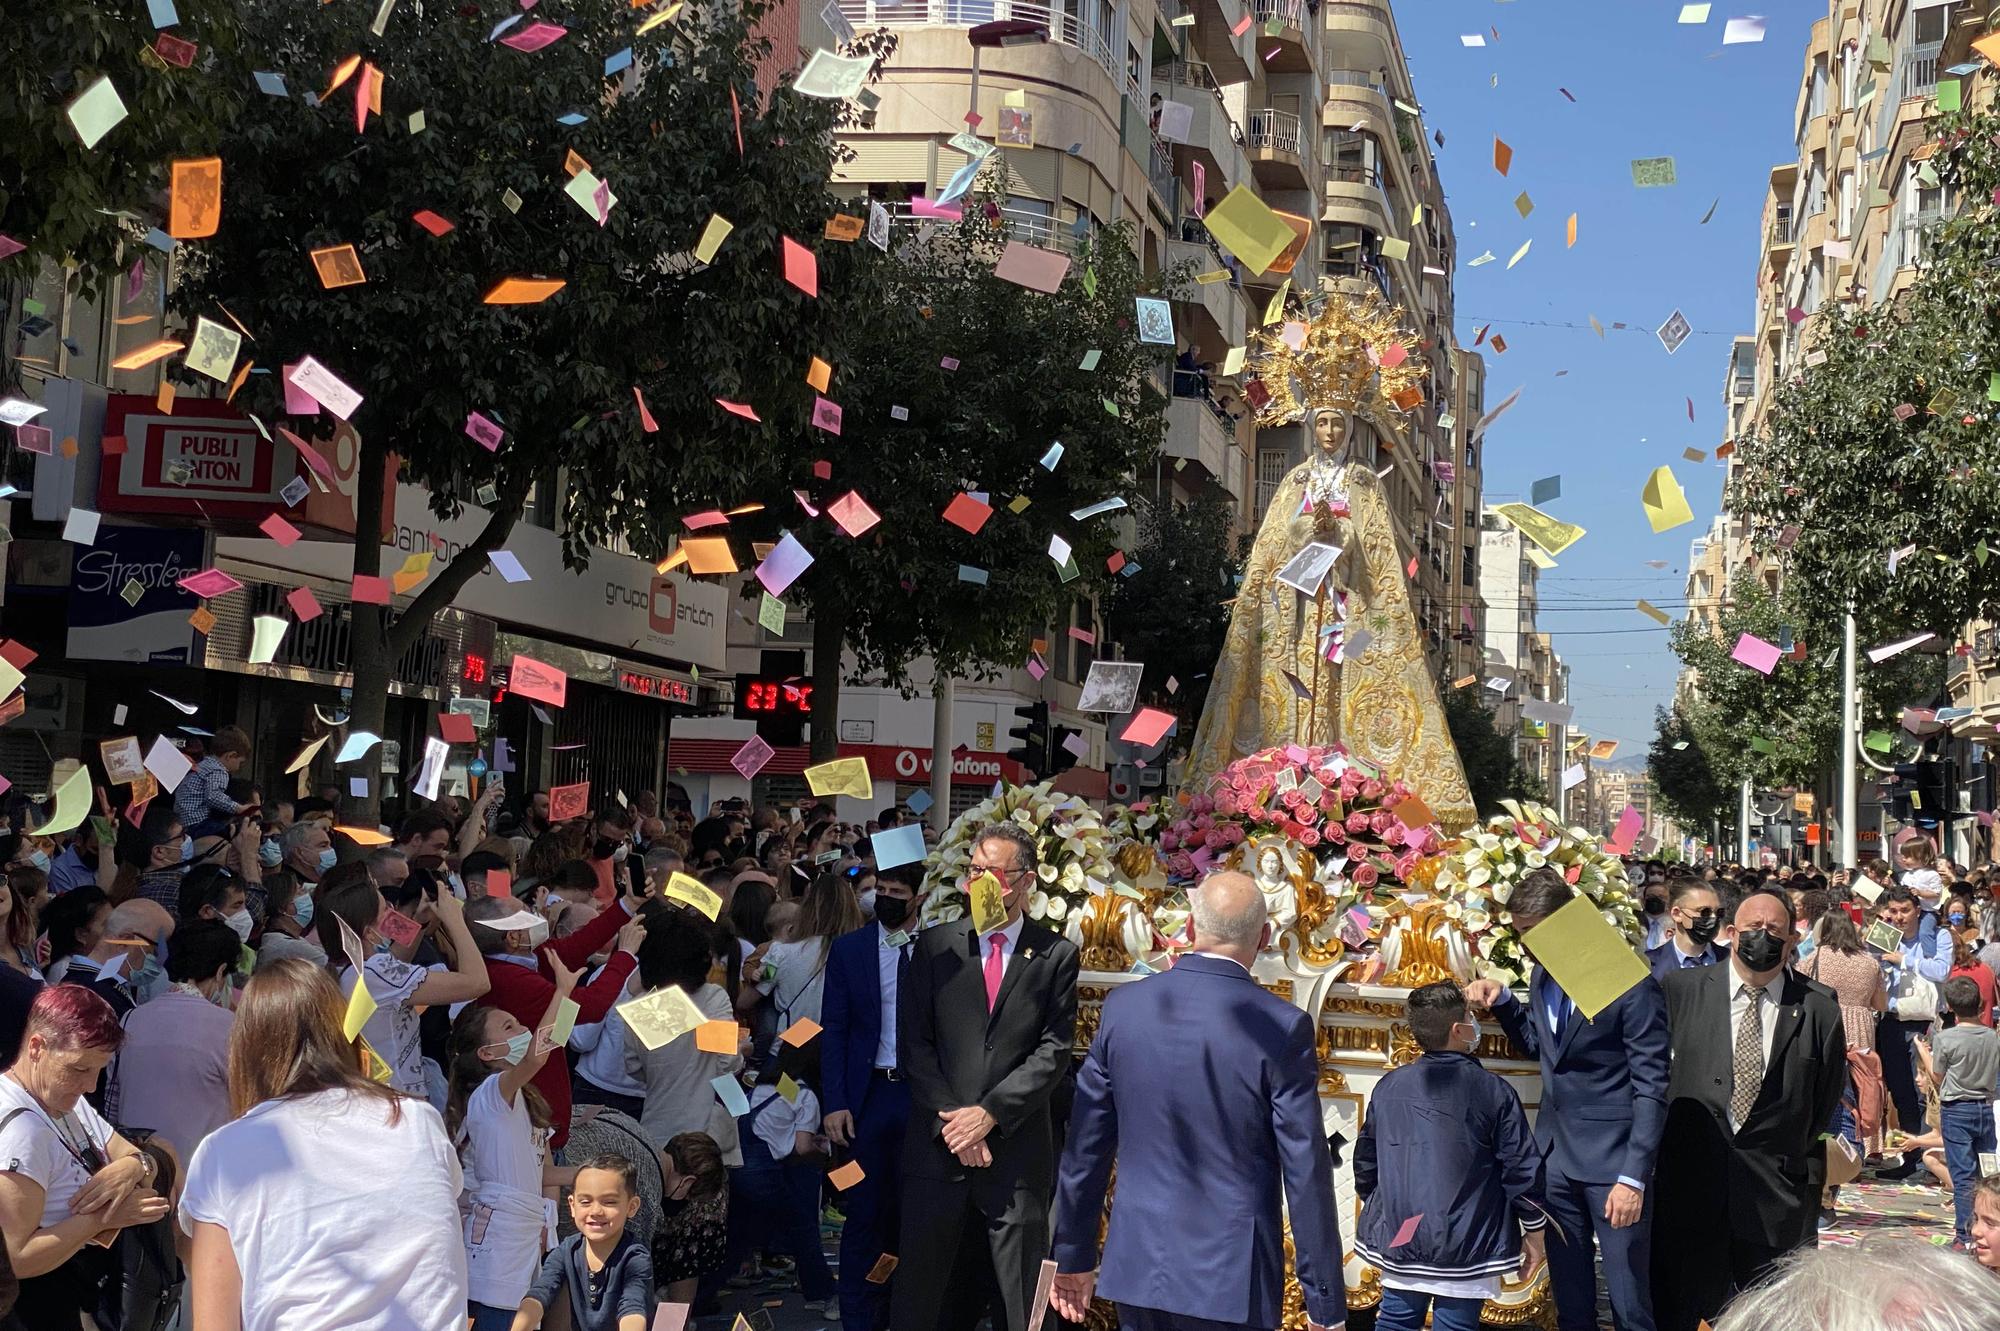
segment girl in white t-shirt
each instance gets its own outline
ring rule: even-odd
[[[568,1182],[568,1171],[544,1164],[550,1130],[549,1107],[531,1082],[560,1043],[552,1033],[580,977],[551,952],[544,954],[555,980],[555,992],[535,1031],[525,1028],[511,1013],[479,1003],[464,1009],[454,1021],[449,1050],[449,1095],[445,1120],[464,1163],[467,1208],[463,1230],[473,1331],[507,1331],[541,1264],[547,1227],[542,1188]]]

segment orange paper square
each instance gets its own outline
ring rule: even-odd
[[[695,1029],[696,1047],[702,1052],[727,1056],[736,1054],[740,1037],[738,1026],[733,1021],[719,1020],[707,1022]]]
[[[562,279],[541,279],[525,277],[509,277],[501,280],[482,298],[485,304],[537,304],[549,298],[561,290],[567,283]]]
[[[781,1041],[794,1047],[802,1047],[821,1033],[821,1025],[809,1018],[801,1017],[780,1035]]]
[[[324,288],[328,290],[365,283],[367,279],[355,247],[350,243],[310,251],[310,256]]]
[[[828,1180],[838,1191],[845,1191],[862,1181],[867,1176],[858,1161],[850,1161],[829,1173]]]

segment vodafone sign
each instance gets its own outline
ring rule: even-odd
[[[908,783],[930,781],[933,773],[932,751],[927,748],[899,748],[891,746],[842,744],[840,756],[860,756],[867,760],[871,776]],[[952,761],[951,778],[953,784],[988,784],[1001,778],[1017,784],[1025,779],[1026,771],[1017,762],[997,754],[967,751],[957,754]]]

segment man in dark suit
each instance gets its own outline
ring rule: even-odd
[[[910,1126],[905,1139],[899,1273],[892,1301],[892,1326],[899,1331],[948,1331],[971,1327],[986,1310],[967,1292],[998,1282],[993,1331],[1025,1331],[1042,1260],[1050,1247],[1048,1217],[1055,1171],[1055,1130],[1049,1103],[1070,1064],[1074,1034],[1079,953],[1072,943],[1023,917],[1023,907],[1035,880],[1038,859],[1035,839],[1011,822],[984,828],[971,850],[971,875],[991,873],[1000,883],[1005,921],[978,934],[969,919],[927,929],[920,935],[898,998],[899,1065],[911,1080]]]
[[[1072,1321],[1084,1320],[1093,1291],[1117,1303],[1122,1331],[1200,1331],[1222,1327],[1276,1328],[1280,1321],[1283,1290],[1283,1183],[1309,1325],[1320,1329],[1344,1324],[1343,1250],[1335,1212],[1330,1159],[1319,1107],[1315,1033],[1311,1016],[1255,984],[1249,969],[1268,933],[1266,901],[1250,876],[1231,872],[1209,876],[1195,893],[1192,915],[1193,948],[1168,971],[1112,990],[1078,1080],[1057,1195],[1053,1306]],[[1100,1268],[1097,1234],[1113,1164],[1118,1181]],[[1190,1168],[1191,1158],[1216,1153],[1209,1167]]]
[[[872,1331],[886,1320],[888,1283],[867,1279],[885,1252],[893,1251],[900,1191],[900,1166],[910,1109],[909,1079],[899,1065],[897,1017],[900,983],[912,956],[923,866],[919,864],[885,869],[877,873],[876,920],[834,940],[829,951],[823,994],[820,1042],[824,1129],[834,1144],[849,1147],[865,1176],[840,1195],[845,1216],[838,1259],[842,1331]]]
[[[1655,1331],[1649,1285],[1654,1165],[1665,1117],[1668,1081],[1668,1032],[1662,992],[1649,976],[1588,1020],[1544,969],[1536,967],[1524,1002],[1493,980],[1476,980],[1465,988],[1469,1001],[1491,1009],[1516,1047],[1541,1064],[1544,1088],[1536,1116],[1536,1137],[1545,1155],[1547,1208],[1557,1224],[1547,1251],[1560,1331],[1594,1331],[1598,1324],[1593,1236],[1600,1251],[1615,1324],[1622,1331]],[[1547,867],[1525,874],[1507,901],[1514,929],[1525,935],[1575,896],[1575,888]]]
[[[1674,971],[1712,965],[1726,959],[1728,949],[1715,943],[1724,922],[1720,899],[1713,886],[1691,875],[1682,875],[1672,880],[1669,890],[1669,937],[1645,953],[1655,979],[1662,980]]]
[[[1825,1167],[1824,1135],[1840,1097],[1847,1064],[1841,1011],[1831,993],[1785,968],[1795,938],[1791,905],[1781,891],[1757,887],[1735,902],[1729,927],[1733,956],[1727,964],[1678,972],[1664,983],[1672,1037],[1670,1104],[1657,1177],[1658,1243],[1652,1271],[1660,1331],[1692,1331],[1705,1319],[1714,1319],[1733,1293],[1754,1283],[1788,1252],[1814,1242]]]

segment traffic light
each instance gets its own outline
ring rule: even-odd
[[[1078,754],[1065,745],[1065,741],[1082,733],[1078,729],[1064,726],[1055,726],[1050,736],[1047,769],[1040,774],[1047,776],[1054,776],[1071,769],[1078,761]]]
[[[1013,708],[1019,722],[1008,731],[1009,737],[1019,742],[1008,750],[1007,756],[1039,776],[1044,774],[1049,760],[1051,731],[1049,705],[1044,701]]]
[[[1891,812],[1900,821],[1930,827],[1946,816],[1947,795],[1944,764],[1933,760],[1923,760],[1917,762],[1896,764],[1896,782],[1892,788]]]

